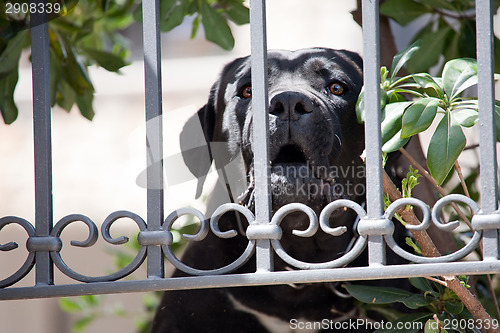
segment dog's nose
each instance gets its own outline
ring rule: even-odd
[[[270,113],[278,117],[282,120],[296,120],[300,118],[303,114],[311,113],[314,108],[312,103],[310,99],[302,93],[290,91],[287,91],[276,94],[271,100],[270,105]]]

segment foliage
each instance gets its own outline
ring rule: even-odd
[[[91,120],[95,113],[93,106],[94,87],[87,69],[94,64],[109,71],[118,73],[126,65],[130,47],[129,42],[121,32],[137,20],[142,20],[141,0],[66,0],[66,12],[62,16],[52,18],[48,23],[49,39],[51,106],[57,105],[69,112],[76,103],[84,118]],[[160,27],[162,31],[169,31],[183,22],[185,16],[194,16],[192,38],[196,35],[200,20],[204,27],[206,39],[215,43],[227,51],[234,47],[234,40],[227,20],[231,20],[237,24],[245,24],[249,22],[248,8],[243,5],[241,0],[160,0]],[[0,111],[6,124],[14,123],[19,113],[13,96],[18,81],[19,63],[23,50],[30,46],[29,29],[30,15],[6,14],[6,2],[0,2]],[[19,3],[29,3],[29,0],[20,0]]]
[[[386,67],[381,67],[381,103],[383,120],[381,125],[383,152],[391,152],[397,150],[405,145],[413,135],[426,131],[434,121],[439,122],[431,138],[427,152],[427,165],[431,174],[438,184],[442,184],[466,145],[466,138],[462,129],[472,127],[478,122],[478,103],[477,98],[461,96],[465,90],[477,84],[477,64],[475,59],[470,58],[454,59],[447,62],[444,66],[441,77],[434,77],[427,73],[410,74],[400,78],[396,76],[403,66],[411,59],[417,55],[422,43],[419,40],[395,56],[389,73]],[[358,101],[356,110],[359,122],[364,122],[364,93],[362,92]],[[496,107],[497,129],[497,138],[500,138],[500,103]]]
[[[400,303],[409,309],[414,310],[411,314],[401,314],[395,315],[396,319],[391,320],[392,326],[387,324],[387,327],[397,328],[397,322],[419,322],[426,326],[431,326],[430,323],[437,320],[447,322],[454,320],[462,320],[466,322],[471,316],[461,301],[454,292],[440,284],[425,278],[409,278],[411,285],[419,292],[411,292],[402,289],[387,287],[377,287],[360,285],[348,284],[343,285],[350,295],[360,302],[367,304],[375,304],[382,305],[387,304]],[[417,326],[413,326],[411,329],[403,330],[399,328],[395,332],[418,332]],[[463,283],[467,283],[467,277],[461,276],[460,278]],[[380,329],[376,333],[391,332],[393,331]],[[466,326],[461,332],[469,332]],[[372,306],[371,310],[375,310]]]
[[[420,49],[425,47],[423,42],[417,41],[395,56],[390,71],[386,67],[381,68],[381,108],[382,116],[381,131],[384,154],[403,148],[412,136],[430,130],[432,123],[437,123],[433,130],[426,157],[429,170],[433,179],[440,185],[448,178],[450,171],[455,165],[466,144],[466,140],[463,129],[472,127],[478,122],[478,98],[463,96],[467,89],[478,83],[476,59],[468,58],[452,59],[445,63],[440,77],[434,77],[427,73],[408,74],[402,77],[396,77],[402,68],[410,63],[413,58],[418,57]],[[386,316],[388,320],[392,320],[395,328],[395,322],[420,322],[425,325],[425,332],[446,332],[439,324],[443,322],[451,322],[468,323],[463,327],[454,327],[454,331],[463,332],[476,332],[478,327],[471,314],[459,297],[440,280],[432,278],[413,278],[409,281],[419,292],[411,292],[394,288],[385,288],[355,285],[345,285],[349,294],[361,302],[360,307],[381,313],[388,312],[377,308],[386,304],[400,303],[415,312],[406,317],[402,314]],[[473,186],[479,172],[473,170],[465,180],[460,173],[462,184],[453,189],[453,193],[463,193],[477,200],[479,195]],[[494,292],[489,279],[480,279],[474,286],[484,306],[493,302]],[[411,197],[411,191],[418,184],[419,172],[410,166],[410,170],[401,185],[402,197]],[[359,123],[364,121],[364,92],[359,97],[356,110]],[[422,255],[421,249],[415,241],[408,237],[405,242],[415,253]],[[495,110],[497,129],[497,140],[500,139],[500,106],[496,101]],[[462,276],[459,281],[468,288],[468,277]],[[396,219],[405,224],[402,217],[396,213]],[[386,206],[392,203],[386,195],[385,200]],[[416,332],[416,330],[408,330],[404,332]],[[461,235],[457,235],[459,243]],[[490,284],[490,290],[485,286]],[[380,330],[376,332],[387,332]]]
[[[380,6],[380,13],[393,19],[401,25],[405,26],[417,20],[423,25],[413,38],[410,44],[418,40],[422,40],[422,47],[411,60],[407,62],[407,67],[410,72],[429,72],[432,67],[441,63],[439,59],[443,58],[445,62],[458,58],[474,58],[476,54],[476,45],[475,41],[476,31],[475,0],[387,0]],[[500,69],[500,40],[495,37],[495,66]],[[493,13],[495,13],[500,5],[500,1],[492,0]]]

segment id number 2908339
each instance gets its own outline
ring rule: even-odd
[[[32,3],[22,2],[24,3],[16,2],[6,2],[5,7],[5,14],[10,15],[19,15],[34,14],[38,13],[39,14],[60,14],[63,9],[61,3],[57,2],[52,3],[50,2],[42,3],[44,2],[36,3]]]

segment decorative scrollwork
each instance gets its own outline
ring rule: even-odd
[[[332,202],[324,208],[320,215],[319,224],[317,216],[311,208],[303,204],[297,203],[288,204],[280,208],[274,215],[270,224],[279,225],[286,216],[291,213],[300,211],[305,213],[309,218],[309,225],[307,229],[303,231],[293,230],[292,234],[302,237],[312,237],[317,232],[319,225],[327,233],[333,236],[341,236],[348,228],[343,226],[331,228],[328,222],[331,214],[337,209],[345,207],[353,209],[360,217],[367,215],[363,208],[353,201],[343,199]],[[328,262],[320,263],[311,263],[302,261],[294,258],[288,255],[278,239],[272,239],[271,243],[277,255],[288,264],[300,269],[316,269],[340,267],[344,266],[356,258],[362,251],[366,242],[366,238],[359,237],[352,249],[341,257]]]
[[[246,207],[232,203],[221,205],[214,213],[210,220],[199,210],[191,208],[181,208],[169,214],[159,230],[148,230],[147,223],[139,216],[129,211],[119,211],[111,213],[102,224],[101,233],[104,240],[109,244],[118,245],[126,243],[129,239],[125,236],[111,236],[110,228],[120,219],[130,219],[136,223],[139,230],[137,238],[140,248],[134,259],[125,267],[111,274],[100,276],[88,276],[78,273],[67,265],[61,256],[62,245],[61,236],[66,227],[73,223],[82,223],[89,229],[85,240],[71,240],[70,245],[80,247],[90,247],[96,244],[99,233],[98,228],[90,218],[77,214],[68,215],[57,222],[48,236],[36,236],[34,226],[28,221],[18,217],[9,216],[0,218],[0,232],[7,224],[16,224],[24,228],[28,236],[26,247],[28,251],[27,259],[15,273],[0,282],[0,288],[11,286],[26,276],[36,264],[36,252],[50,252],[51,259],[61,272],[77,281],[86,282],[101,282],[118,280],[136,271],[146,258],[148,246],[160,246],[164,255],[176,268],[190,275],[217,275],[229,273],[244,265],[254,255],[257,240],[269,240],[276,254],[288,264],[299,269],[318,269],[343,267],[358,257],[369,243],[372,236],[381,236],[389,248],[399,256],[413,263],[436,263],[458,261],[476,249],[483,235],[483,230],[500,229],[500,213],[483,215],[478,205],[471,199],[462,195],[449,195],[437,201],[432,211],[423,201],[412,198],[398,199],[389,206],[383,216],[377,219],[369,219],[364,208],[356,202],[340,199],[330,203],[321,212],[319,216],[308,206],[300,203],[287,204],[276,211],[269,223],[262,224],[257,222],[253,213]],[[441,219],[443,207],[453,203],[467,204],[473,215],[472,222],[473,236],[465,246],[453,253],[437,257],[425,257],[406,251],[397,244],[393,237],[394,227],[393,219],[397,211],[406,206],[413,206],[420,210],[423,215],[420,225],[405,224],[405,228],[410,231],[426,231],[432,223],[443,231],[450,232],[458,227],[459,221],[443,222]],[[182,234],[183,239],[191,241],[202,241],[208,237],[210,230],[217,237],[224,239],[234,238],[239,234],[236,230],[221,230],[219,223],[221,217],[228,212],[240,213],[247,220],[248,226],[244,233],[248,241],[246,248],[236,260],[220,268],[203,270],[188,266],[176,257],[172,251],[173,235],[171,231],[174,223],[182,215],[193,215],[199,220],[200,226],[195,234]],[[303,230],[292,230],[293,235],[299,237],[313,237],[319,229],[334,237],[342,236],[350,227],[358,234],[347,248],[342,256],[328,262],[314,263],[305,262],[291,257],[285,250],[281,243],[283,233],[281,225],[286,217],[293,212],[301,212],[307,215],[310,224]],[[360,221],[351,226],[342,226],[330,227],[329,222],[333,213],[341,209],[349,209],[354,211]],[[13,241],[0,245],[0,251],[11,251],[19,246]]]
[[[255,240],[249,240],[247,247],[238,259],[223,267],[209,270],[202,270],[191,267],[185,264],[176,257],[171,248],[171,244],[162,246],[163,251],[168,260],[177,268],[182,271],[191,275],[216,275],[228,273],[240,267],[248,261],[253,254],[255,249]],[[217,237],[224,238],[229,238],[234,237],[238,234],[235,230],[231,230],[223,232],[218,228],[218,221],[223,214],[229,211],[236,211],[242,213],[250,225],[254,220],[253,213],[245,207],[236,204],[229,203],[219,206],[214,213],[210,221],[210,226],[213,232]],[[175,220],[184,215],[190,214],[197,217],[201,224],[198,232],[194,235],[188,235],[184,234],[182,238],[198,241],[204,240],[208,233],[208,222],[204,214],[198,210],[193,208],[184,208],[172,212],[165,220],[163,226],[169,233]]]
[[[428,206],[423,202],[417,199],[411,198],[405,198],[397,200],[390,205],[386,212],[385,217],[390,220],[399,208],[410,205],[418,206],[425,215],[421,224],[417,226],[407,224],[405,227],[409,230],[416,230],[420,231],[425,230],[430,226],[430,216],[434,224],[441,230],[450,232],[459,226],[459,221],[454,221],[446,223],[442,223],[440,217],[443,207],[454,202],[460,202],[468,205],[474,214],[479,213],[479,207],[474,201],[467,197],[462,195],[453,194],[442,198],[436,202],[431,214]],[[399,246],[391,235],[385,235],[384,238],[389,248],[401,257],[411,262],[420,263],[425,263],[448,262],[459,260],[471,253],[478,245],[482,235],[482,231],[478,230],[474,230],[474,234],[470,242],[465,246],[459,250],[450,254],[438,257],[425,257],[413,254],[406,251]]]
[[[35,263],[35,252],[30,251],[25,261],[21,267],[13,274],[4,280],[0,280],[0,288],[6,287],[12,285],[16,283],[22,279],[30,272],[33,267]],[[31,223],[24,219],[17,217],[11,216],[7,216],[0,219],[0,232],[7,224],[17,224],[24,228],[30,238],[35,236],[35,230]],[[10,251],[17,248],[18,244],[14,242],[10,242],[6,244],[0,244],[0,251]]]
[[[131,263],[118,271],[108,275],[93,277],[84,275],[77,272],[70,268],[64,261],[59,251],[51,251],[51,257],[57,267],[66,275],[76,280],[83,282],[97,282],[112,281],[120,279],[132,273],[141,265],[145,258],[146,254],[146,246],[141,246],[138,253]],[[89,234],[86,240],[82,241],[71,241],[71,245],[81,247],[89,247],[94,245],[98,238],[98,228],[91,219],[83,215],[73,214],[63,218],[55,225],[51,235],[55,237],[59,238],[65,228],[73,222],[83,222],[88,228]],[[110,229],[113,223],[119,219],[124,218],[132,219],[138,226],[141,231],[146,231],[146,224],[141,217],[131,212],[125,211],[118,211],[109,215],[102,224],[101,232],[104,239],[109,243],[115,245],[123,244],[128,242],[128,238],[124,236],[113,238],[110,234]]]

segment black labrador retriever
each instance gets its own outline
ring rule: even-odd
[[[361,56],[353,52],[320,48],[293,51],[272,51],[268,52],[269,112],[269,147],[271,167],[272,212],[289,203],[296,202],[307,204],[318,214],[328,203],[340,198],[349,199],[359,203],[364,201],[364,166],[360,156],[364,149],[364,128],[356,121],[355,105],[363,84]],[[313,284],[231,288],[165,292],[153,322],[153,332],[291,332],[311,322],[335,320],[348,318],[353,307],[353,301],[344,299],[337,284],[318,283]],[[253,209],[253,150],[252,95],[250,57],[235,60],[227,65],[211,91],[208,102],[198,113],[207,142],[224,142],[225,152],[209,151],[210,156],[220,168],[238,154],[242,155],[246,189],[241,193],[232,193],[234,200]],[[310,224],[304,213],[291,213],[281,224],[283,231],[281,243],[289,255],[300,260],[310,262],[325,262],[343,256],[356,236],[353,226],[357,217],[351,210],[333,213],[329,226],[347,226],[349,231],[336,238],[319,231],[313,237],[301,238],[291,235],[293,229],[304,230]],[[183,263],[199,269],[212,269],[221,267],[235,260],[249,243],[242,231],[236,238],[222,239],[211,234],[202,242],[191,242],[183,256]],[[238,221],[244,220],[231,213],[225,213],[219,223],[221,230],[238,230]],[[185,157],[193,172],[202,178],[210,165],[197,161],[197,153]],[[253,259],[235,272],[240,273],[256,271]],[[276,256],[275,270],[293,269]],[[357,259],[351,265],[365,265],[366,256]],[[186,276],[182,272],[176,271],[173,276]],[[363,331],[360,326],[356,332]]]

